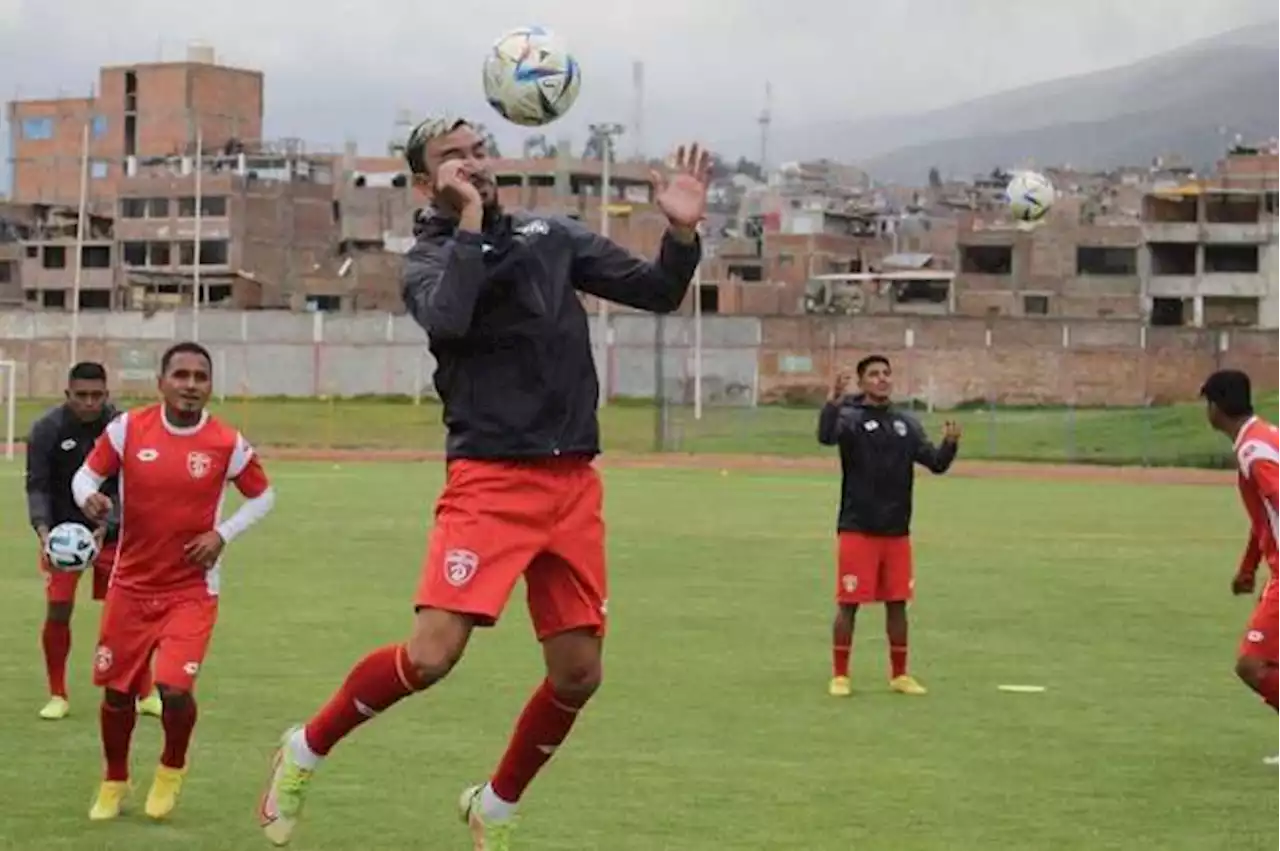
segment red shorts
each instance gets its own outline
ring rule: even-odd
[[[165,596],[142,595],[113,586],[108,593],[102,616],[94,663],[94,685],[121,692],[137,694],[145,680],[148,667],[154,654],[154,682],[176,690],[190,691],[205,657],[217,618],[218,598],[205,593]]]
[[[1274,580],[1268,583],[1256,605],[1239,648],[1239,656],[1258,658],[1271,664],[1280,664],[1280,646],[1278,646],[1278,634],[1280,615],[1280,600]]]
[[[446,485],[436,505],[435,518],[415,600],[417,608],[434,608],[473,616],[479,625],[495,624],[520,576],[525,578],[528,607],[539,640],[581,627],[605,634],[607,588],[601,480],[591,461],[577,457],[523,461],[453,460],[448,466]]]
[[[40,559],[40,568],[45,575],[46,583],[46,598],[48,603],[70,603],[74,601],[81,575],[90,571],[61,571],[50,568],[46,557],[42,553]],[[91,567],[93,579],[92,595],[94,600],[103,600],[106,595],[116,556],[116,542],[106,543]]]
[[[837,599],[839,604],[852,605],[868,603],[909,601],[913,595],[913,563],[910,536],[880,536],[843,531],[838,534]]]

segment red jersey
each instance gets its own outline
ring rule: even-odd
[[[1235,449],[1238,466],[1238,488],[1251,523],[1251,539],[1240,568],[1241,573],[1253,575],[1259,558],[1265,559],[1271,571],[1270,585],[1274,585],[1280,566],[1277,551],[1277,541],[1280,537],[1278,522],[1277,490],[1280,479],[1280,448],[1276,426],[1253,416],[1241,429],[1235,440]]]
[[[84,466],[97,477],[119,476],[120,526],[116,561],[111,583],[129,591],[151,595],[193,592],[216,596],[219,589],[219,565],[207,569],[188,560],[184,550],[190,540],[217,527],[227,484],[233,482],[241,494],[253,500],[271,487],[252,447],[238,431],[205,412],[197,425],[183,428],[170,425],[160,404],[125,412],[110,423],[87,458]]]

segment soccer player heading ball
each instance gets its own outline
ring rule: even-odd
[[[1207,418],[1213,428],[1232,439],[1238,470],[1238,489],[1250,521],[1250,532],[1247,544],[1232,584],[1233,594],[1253,594],[1258,561],[1266,560],[1271,573],[1257,602],[1238,652],[1236,671],[1241,680],[1275,710],[1280,706],[1278,667],[1280,656],[1277,630],[1280,607],[1277,583],[1278,560],[1277,545],[1280,529],[1277,524],[1280,447],[1276,426],[1254,415],[1251,397],[1251,382],[1246,374],[1236,370],[1222,370],[1209,376],[1201,388],[1201,395],[1206,401]]]
[[[405,152],[416,185],[430,204],[415,218],[416,243],[406,258],[403,295],[409,311],[425,330],[438,365],[435,377],[447,427],[447,476],[421,572],[409,639],[374,651],[357,663],[333,697],[309,722],[286,732],[261,803],[261,822],[268,839],[278,846],[289,843],[317,767],[334,746],[362,723],[444,678],[460,658],[475,627],[495,624],[519,578],[525,577],[530,614],[546,660],[546,677],[530,697],[490,781],[465,789],[459,803],[476,851],[508,850],[517,804],[531,781],[567,736],[575,720],[600,683],[607,596],[601,482],[591,460],[600,452],[597,412],[598,383],[585,312],[578,291],[651,312],[674,312],[682,302],[702,254],[696,228],[705,213],[710,157],[697,146],[680,149],[671,177],[655,176],[655,202],[669,222],[657,260],[648,263],[570,219],[501,210],[481,135],[465,119],[445,118],[421,122],[410,135]]]
[[[833,624],[833,674],[828,693],[842,697],[851,694],[849,666],[856,614],[860,604],[884,602],[891,663],[890,688],[903,694],[925,694],[925,689],[907,672],[908,636],[907,604],[913,596],[913,566],[909,531],[913,505],[914,464],[918,463],[939,474],[947,471],[956,457],[961,430],[957,423],[945,422],[941,447],[934,447],[916,418],[891,406],[892,372],[888,358],[877,354],[863,358],[856,366],[859,394],[846,396],[849,375],[837,374],[819,419],[818,442],[839,447],[842,470],[841,495],[838,522],[837,609]]]

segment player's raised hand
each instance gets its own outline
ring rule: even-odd
[[[449,160],[439,166],[436,176],[435,189],[436,195],[440,197],[448,204],[459,212],[471,207],[479,207],[483,205],[482,195],[472,181],[471,172],[466,160]]]
[[[650,173],[655,189],[655,202],[673,226],[689,230],[693,229],[705,218],[712,160],[710,154],[695,143],[687,147],[679,146],[672,164],[672,173],[666,176],[655,170]]]
[[[83,507],[83,511],[86,517],[95,523],[102,523],[107,519],[113,507],[110,498],[99,492],[95,492],[87,498]]]
[[[211,530],[200,535],[190,541],[185,545],[184,552],[187,558],[192,562],[206,568],[212,567],[219,557],[225,546],[225,541],[217,531]]]
[[[1244,595],[1253,593],[1255,586],[1255,576],[1252,574],[1238,574],[1233,578],[1231,587],[1233,595]]]
[[[834,376],[828,394],[828,401],[833,403],[839,400],[844,394],[849,383],[850,377],[849,373],[844,370],[840,370]]]
[[[944,423],[943,430],[943,440],[949,442],[955,443],[959,441],[962,433],[962,429],[959,422],[949,420]]]

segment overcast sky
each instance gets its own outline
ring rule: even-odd
[[[487,46],[505,28],[534,22],[554,29],[567,40],[585,70],[582,97],[574,111],[550,130],[580,138],[588,121],[631,120],[631,64],[645,61],[645,144],[659,153],[679,137],[697,135],[731,155],[754,153],[765,81],[773,83],[775,125],[798,125],[817,117],[858,117],[926,109],[1043,80],[1124,64],[1237,26],[1276,18],[1277,0],[732,0],[543,0],[535,4],[506,0],[335,0],[306,4],[274,0],[222,0],[202,4],[154,0],[0,0],[0,83],[4,99],[88,92],[99,65],[181,58],[190,39],[212,44],[222,62],[266,71],[268,134],[302,136],[314,147],[336,148],[349,136],[370,154],[385,147],[398,107],[423,112],[443,107],[499,121],[482,101],[478,65]],[[514,145],[524,132],[504,131],[498,138]],[[537,20],[527,18],[530,5],[539,9]]]

